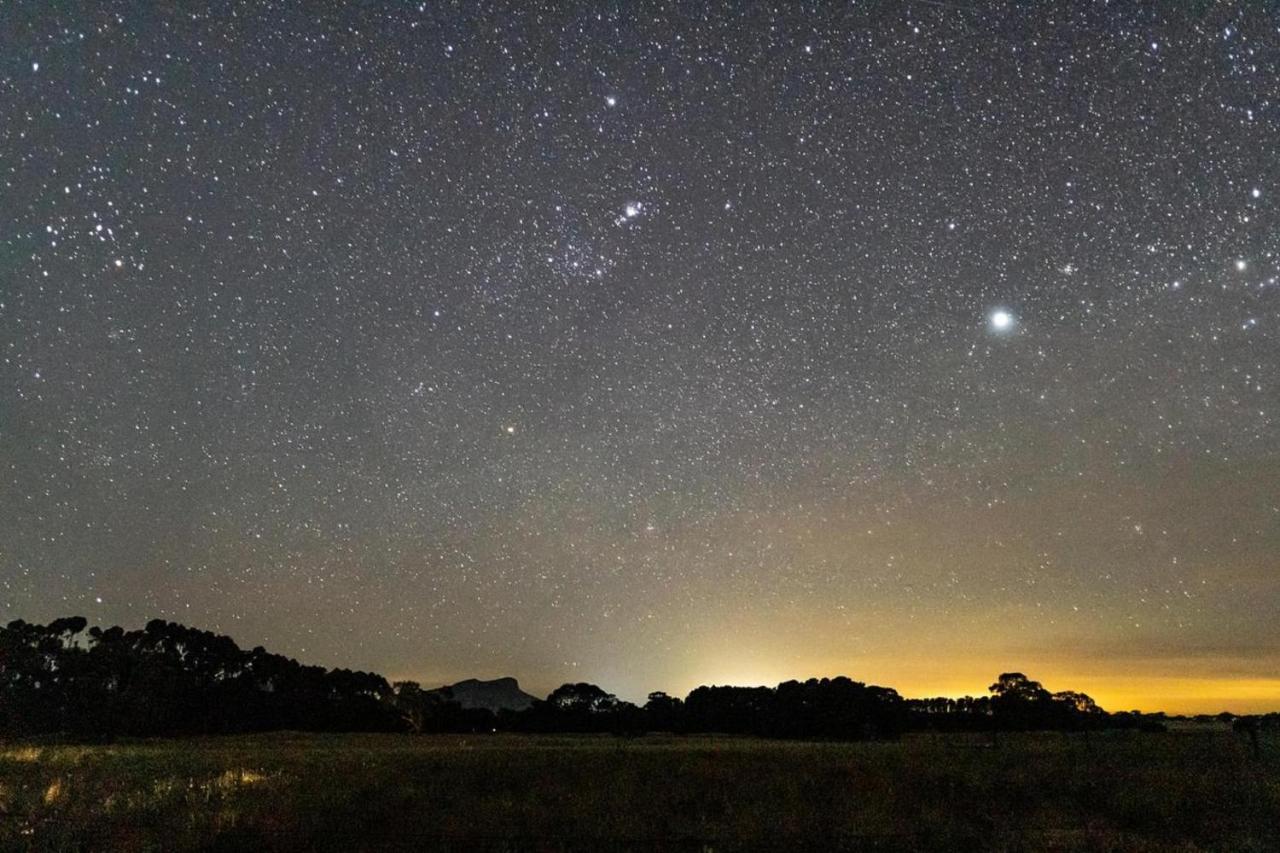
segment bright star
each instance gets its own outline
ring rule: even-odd
[[[1008,331],[1014,326],[1015,320],[1012,314],[1005,310],[1001,309],[993,312],[990,316],[989,322],[992,329],[999,332]]]
[[[1236,270],[1242,272],[1246,270],[1248,265],[1246,260],[1242,259],[1237,259],[1235,262],[1235,266]]]
[[[614,96],[607,96],[605,100],[608,107],[615,107],[617,104],[617,98]]]

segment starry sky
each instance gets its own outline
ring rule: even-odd
[[[999,671],[1021,669],[1053,689],[1084,689],[1110,709],[1280,709],[1280,13],[1262,3],[1006,3],[867,0],[841,3],[267,2],[184,4],[16,0],[0,9],[0,619],[81,614],[104,625],[170,618],[314,662],[436,682],[511,674],[535,692],[587,679],[634,700],[651,691],[842,673],[916,695],[981,693]]]

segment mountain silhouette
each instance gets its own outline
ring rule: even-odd
[[[439,688],[435,692],[445,695],[456,701],[465,709],[481,708],[496,712],[504,709],[516,711],[522,711],[528,708],[537,698],[520,689],[517,679],[512,676],[489,680],[469,679]]]

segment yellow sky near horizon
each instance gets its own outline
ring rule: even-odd
[[[1051,691],[1074,690],[1086,693],[1108,711],[1140,710],[1144,712],[1162,711],[1173,715],[1216,714],[1226,710],[1238,714],[1280,712],[1280,678],[1144,675],[1098,672],[1032,671],[1026,674],[1044,684]],[[897,680],[857,675],[849,676],[858,680],[893,688],[908,698],[978,696],[987,695],[987,687],[1000,672],[993,670],[990,675],[952,675],[937,677],[923,676]],[[774,686],[790,678],[832,677],[840,672],[820,673],[815,671],[801,676],[781,676],[777,674],[728,673],[698,683]],[[673,693],[684,695],[699,684],[692,684]]]
[[[745,651],[737,663],[709,661],[691,666],[676,678],[631,686],[606,673],[581,672],[570,674],[531,673],[529,679],[516,673],[481,673],[474,677],[491,678],[506,674],[518,675],[523,690],[542,697],[564,681],[590,680],[632,702],[643,703],[648,692],[659,690],[681,697],[700,685],[775,686],[783,681],[844,675],[863,682],[892,688],[908,698],[981,696],[1002,671],[1021,671],[1053,691],[1073,690],[1086,693],[1108,711],[1166,712],[1172,715],[1216,714],[1226,710],[1236,714],[1280,712],[1280,678],[1246,672],[1234,672],[1228,661],[1208,659],[1172,662],[1182,674],[1168,674],[1169,661],[1097,660],[1079,662],[1066,660],[1025,661],[1017,666],[1000,666],[998,657],[976,658],[962,663],[936,658],[860,660],[857,664],[823,659],[808,667],[790,659],[766,660]],[[420,678],[424,684],[433,685],[459,680],[442,674]]]
[[[1268,654],[1140,654],[1133,649],[1117,648],[1108,655],[1075,651],[1047,636],[1039,648],[1003,649],[997,637],[988,637],[971,649],[948,648],[931,640],[917,643],[901,641],[859,654],[820,654],[812,644],[808,655],[781,651],[793,643],[817,640],[823,630],[813,624],[791,637],[771,637],[747,630],[724,638],[705,655],[697,655],[679,679],[677,693],[683,695],[700,684],[761,684],[773,686],[785,680],[846,675],[856,680],[893,688],[906,697],[986,695],[988,687],[1001,672],[1020,671],[1052,691],[1074,690],[1086,693],[1108,711],[1137,710],[1175,714],[1280,712],[1280,663]]]

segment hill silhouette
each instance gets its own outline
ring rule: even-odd
[[[456,702],[464,709],[482,709],[497,713],[501,711],[524,711],[530,707],[538,698],[521,690],[517,679],[513,677],[502,677],[497,679],[489,680],[468,679],[431,691]]]

